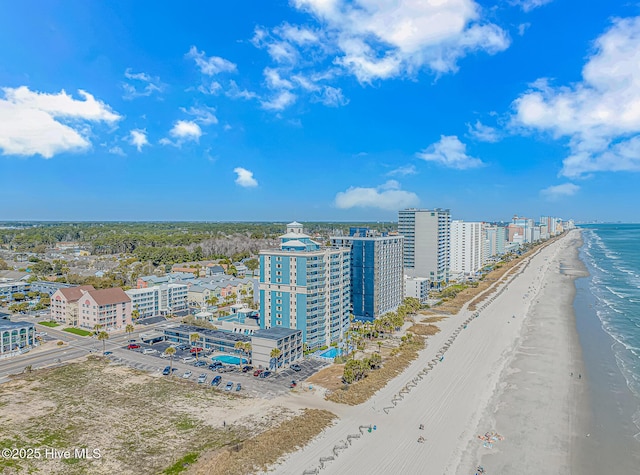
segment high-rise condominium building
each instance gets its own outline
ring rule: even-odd
[[[482,268],[483,262],[483,235],[481,222],[466,222],[459,220],[455,220],[451,222],[451,255],[450,270],[452,274],[473,275]]]
[[[432,210],[422,209],[407,209],[399,211],[398,231],[405,237],[403,254],[404,268],[406,274],[411,277],[424,277],[429,279],[432,286],[439,282],[449,281],[450,249],[450,232],[451,218],[449,209],[437,209]]]
[[[505,253],[505,245],[507,241],[508,231],[506,227],[494,225],[485,225],[483,229],[484,236],[483,237],[484,244],[483,257],[483,263],[485,263],[492,257],[501,255]]]
[[[303,232],[302,224],[294,222],[287,225],[287,233],[280,237],[280,248],[260,251],[260,328],[282,327],[302,330],[303,339],[309,348],[316,348],[338,342],[349,328],[350,322],[350,252],[348,248],[322,247]]]
[[[370,321],[389,312],[395,311],[402,304],[403,296],[403,247],[404,237],[397,235],[382,235],[366,228],[351,228],[348,236],[336,236],[331,238],[332,245],[350,249],[351,255],[350,259],[351,297],[352,313],[356,319]]]

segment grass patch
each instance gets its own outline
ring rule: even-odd
[[[92,332],[77,328],[66,328],[62,330],[66,332],[67,332],[81,336],[88,336],[92,334]]]
[[[207,391],[193,384],[181,384],[166,379],[153,377],[143,372],[113,365],[99,357],[89,357],[84,361],[54,368],[43,369],[12,377],[10,381],[0,386],[0,400],[3,404],[0,414],[0,448],[57,447],[99,447],[103,455],[101,461],[79,458],[55,460],[21,460],[16,463],[7,460],[0,462],[0,474],[8,468],[10,473],[46,473],[72,475],[82,475],[87,473],[156,474],[193,461],[190,454],[221,449],[259,432],[252,422],[223,429],[209,422],[209,413],[215,418],[227,411],[233,411],[237,401],[215,391]]]
[[[436,323],[443,320],[447,318],[448,317],[442,316],[431,316],[433,317],[429,317],[422,320],[423,323]]]
[[[162,473],[168,475],[175,475],[183,472],[189,468],[189,466],[193,464],[197,461],[200,454],[198,453],[192,452],[187,454],[177,461],[171,466],[163,471]]]
[[[304,409],[302,414],[285,421],[277,427],[270,429],[255,437],[221,451],[202,458],[192,473],[212,475],[242,475],[260,470],[265,471],[281,457],[304,446],[333,422],[336,416],[329,411],[316,409]]]
[[[391,351],[391,355],[387,360],[383,361],[383,366],[379,369],[370,372],[366,378],[335,391],[328,395],[327,399],[334,402],[351,405],[357,405],[362,403],[369,399],[373,394],[385,386],[392,379],[404,370],[418,355],[418,351],[422,350],[425,346],[424,338],[420,337],[414,337],[413,339],[403,343],[397,348]]]
[[[60,324],[54,321],[41,321],[43,322],[38,322],[38,324],[52,328],[59,326],[60,326]]]
[[[438,327],[432,324],[413,324],[407,331],[411,332],[417,335],[424,336],[430,336],[434,335],[440,331]]]

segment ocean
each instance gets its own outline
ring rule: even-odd
[[[577,299],[583,299],[582,308],[589,307],[590,312],[596,315],[602,328],[611,338],[606,345],[615,362],[615,366],[624,379],[632,397],[616,394],[615,398],[622,399],[626,397],[626,403],[617,402],[616,410],[634,423],[635,439],[640,440],[640,224],[603,224],[582,226],[584,244],[579,254],[590,274],[578,288]],[[585,344],[589,339],[582,334],[581,338],[587,366],[592,352],[597,353],[593,345]],[[597,356],[599,366],[609,356],[601,354]],[[589,327],[578,318],[578,330]],[[589,295],[580,292],[580,287],[588,291]],[[615,375],[609,374],[609,379],[615,379]],[[579,308],[578,301],[575,308]]]

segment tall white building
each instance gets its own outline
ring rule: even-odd
[[[287,233],[280,237],[280,248],[260,251],[260,328],[282,327],[302,330],[303,339],[310,348],[318,348],[339,341],[350,326],[350,252],[348,248],[322,247],[303,232],[303,225],[294,221],[287,226]]]
[[[371,321],[389,312],[394,312],[403,302],[403,281],[404,277],[403,266],[403,236],[395,235],[382,235],[367,228],[359,228],[355,227],[350,229],[350,236],[337,236],[331,238],[332,246],[350,248],[351,299],[352,313],[356,319]]]
[[[483,235],[481,222],[466,222],[459,220],[453,220],[451,223],[451,257],[450,270],[452,274],[473,275],[482,268],[483,262]]]
[[[483,263],[485,263],[492,257],[501,255],[505,253],[505,246],[507,241],[508,233],[507,228],[503,226],[485,224],[483,227],[483,238],[484,242],[483,259]]]
[[[434,285],[439,282],[445,282],[449,280],[450,248],[450,231],[451,219],[449,210],[436,208],[432,210],[411,208],[399,211],[398,229],[400,234],[405,236],[403,256],[405,274],[411,277],[425,277]]]

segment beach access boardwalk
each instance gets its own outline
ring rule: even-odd
[[[502,371],[511,358],[519,338],[525,316],[542,285],[543,277],[558,256],[564,237],[540,249],[509,273],[506,283],[496,283],[491,294],[472,312],[465,306],[459,313],[438,323],[441,332],[427,339],[427,347],[411,366],[366,402],[343,412],[341,419],[303,449],[290,455],[274,470],[278,473],[299,474],[392,474],[474,474],[477,460],[463,462],[463,454],[473,439],[493,428],[478,428],[479,423],[499,381]],[[423,444],[417,440],[424,437]]]

